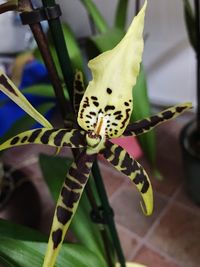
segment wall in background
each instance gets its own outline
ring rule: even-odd
[[[145,44],[144,59],[144,63],[148,79],[149,97],[154,104],[168,105],[183,101],[192,101],[195,106],[195,56],[193,51],[188,42],[184,21],[182,0],[148,0],[148,5],[145,28],[145,34],[148,36]],[[12,28],[14,18],[11,12],[0,16],[0,40],[0,52],[16,52],[27,46],[25,42],[27,29],[18,25]],[[83,37],[91,34],[87,13],[79,0],[56,0],[62,6],[63,14],[63,20],[67,21],[71,26],[77,37]],[[93,0],[97,5],[108,22],[110,26],[113,24],[117,0]],[[130,0],[128,19],[127,26],[133,18],[135,0]]]
[[[149,95],[152,102],[156,104],[168,105],[183,101],[192,101],[195,106],[195,58],[194,53],[188,42],[184,21],[182,0],[149,0],[145,27],[145,32],[148,36],[145,46],[144,61],[148,79]],[[90,34],[90,30],[86,12],[82,6],[79,0],[59,0],[60,3],[63,9],[64,20],[69,21],[77,36],[81,37]],[[115,0],[95,0],[95,2],[104,15],[109,24],[112,25],[117,1]],[[129,25],[134,13],[134,0],[130,1],[128,21]]]

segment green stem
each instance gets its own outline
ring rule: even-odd
[[[73,100],[73,84],[74,76],[73,71],[66,44],[60,20],[59,18],[55,18],[57,19],[50,20],[48,21],[52,37],[54,43],[58,58],[60,64],[64,79],[66,85],[70,96],[70,99]],[[56,2],[53,0],[42,0],[43,4],[44,7],[48,7],[55,6]]]
[[[140,0],[136,0],[135,7],[135,15],[137,15],[140,9]]]
[[[53,86],[57,101],[58,101],[59,106],[61,114],[64,120],[65,120],[66,116],[66,102],[62,86],[52,57],[48,44],[48,42],[40,24],[41,23],[34,23],[36,24],[31,24],[29,25],[37,44],[42,56],[45,64],[48,71],[51,82]],[[31,0],[23,0],[23,6],[26,8],[25,11],[26,12],[33,10],[32,4]]]
[[[98,164],[96,161],[93,165],[92,172],[95,178],[95,182],[98,194],[102,203],[103,211],[104,209],[106,220],[107,218],[108,225],[113,242],[113,244],[115,248],[119,262],[121,266],[122,267],[126,267],[125,259],[118,235],[113,217],[107,195],[104,185],[99,168]]]
[[[108,31],[109,27],[107,23],[101,14],[96,6],[92,0],[80,0],[85,7],[89,14],[92,19],[93,20],[96,27],[100,33],[106,33]]]
[[[118,3],[116,13],[115,20],[115,24],[114,24],[116,28],[121,28],[119,29],[125,30],[127,15],[128,6],[129,0],[119,0]]]

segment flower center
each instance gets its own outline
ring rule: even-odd
[[[97,122],[95,127],[94,132],[95,134],[101,136],[103,139],[106,133],[106,129],[107,125],[108,116],[103,114],[104,113],[100,113],[98,116]]]

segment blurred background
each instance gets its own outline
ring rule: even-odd
[[[200,208],[186,193],[188,187],[185,182],[182,158],[183,153],[180,148],[180,134],[183,127],[190,119],[195,119],[193,110],[180,118],[165,124],[160,127],[148,137],[144,143],[135,139],[127,142],[127,148],[132,148],[130,152],[146,169],[151,179],[154,191],[155,205],[153,216],[145,217],[140,210],[139,199],[135,189],[122,175],[101,159],[100,164],[101,170],[110,202],[115,212],[115,220],[125,254],[127,260],[145,264],[149,267],[200,267],[200,261],[199,255],[200,249]],[[143,63],[148,85],[147,90],[151,106],[153,111],[182,102],[191,101],[196,109],[196,54],[189,41],[185,21],[183,5],[184,0],[148,0],[145,27],[145,45]],[[45,146],[29,146],[10,149],[3,154],[2,162],[11,166],[13,170],[19,170],[25,173],[39,193],[41,204],[41,219],[39,223],[34,221],[38,229],[46,233],[48,232],[54,208],[53,202],[43,178],[45,171],[42,172],[38,156],[41,152],[52,155],[55,151]],[[28,26],[22,26],[17,12],[10,12],[0,15],[0,66],[10,75],[16,56],[21,53],[36,48],[36,44]],[[86,38],[94,34],[93,28],[86,9],[79,0],[57,0],[62,10],[62,21],[69,24],[84,53],[84,62],[87,63],[86,54],[84,48]],[[116,12],[117,0],[93,0],[108,24],[112,27]],[[40,104],[46,102],[55,105],[55,98],[52,94],[42,95],[41,91],[45,92],[40,85],[37,89],[38,97],[43,97]],[[126,28],[130,23],[135,13],[135,0],[130,0]],[[34,64],[34,71],[27,68],[27,72],[20,73],[19,77],[30,77],[36,70]],[[0,217],[9,218],[18,223],[17,217],[7,216],[7,210],[2,210]],[[30,197],[32,193],[28,193],[32,207],[34,215],[36,201]],[[61,151],[61,156],[72,156],[70,150]],[[46,75],[45,69],[40,69],[43,76],[38,83],[45,83],[43,79]],[[199,168],[191,166],[195,173],[200,174]],[[33,54],[25,60],[28,64],[33,58]],[[138,103],[144,110],[149,103],[147,98],[147,105]],[[7,118],[9,106],[4,112],[4,117]],[[47,23],[43,23],[43,27],[47,32],[48,28]],[[41,1],[34,1],[35,6],[39,6]],[[24,79],[22,87],[29,86]],[[52,118],[56,124],[57,116]],[[1,121],[2,115],[0,117],[0,124],[6,126]],[[34,95],[34,89],[28,92]],[[47,170],[52,164],[47,163]],[[198,186],[193,186],[200,188],[198,175]],[[193,8],[193,1],[189,1]],[[36,103],[39,98],[33,99]],[[33,221],[31,216],[28,221]],[[200,203],[198,191],[198,203]],[[23,209],[20,215],[25,213]]]

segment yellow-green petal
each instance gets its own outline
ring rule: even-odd
[[[45,119],[30,103],[20,91],[8,77],[1,71],[0,72],[0,91],[1,91],[5,94],[20,107],[28,114],[43,126],[47,128],[51,128],[53,127],[48,120]]]
[[[143,36],[144,20],[147,1],[145,1],[145,4],[139,13],[133,20],[125,36],[115,48],[106,52],[91,60],[88,65],[92,73],[93,79],[89,84],[80,105],[78,117],[78,122],[81,127],[86,130],[95,131],[97,130],[96,125],[98,123],[99,115],[100,113],[104,117],[106,122],[105,133],[108,137],[117,137],[121,135],[128,124],[132,110],[132,89],[136,82],[139,71],[144,45]]]

